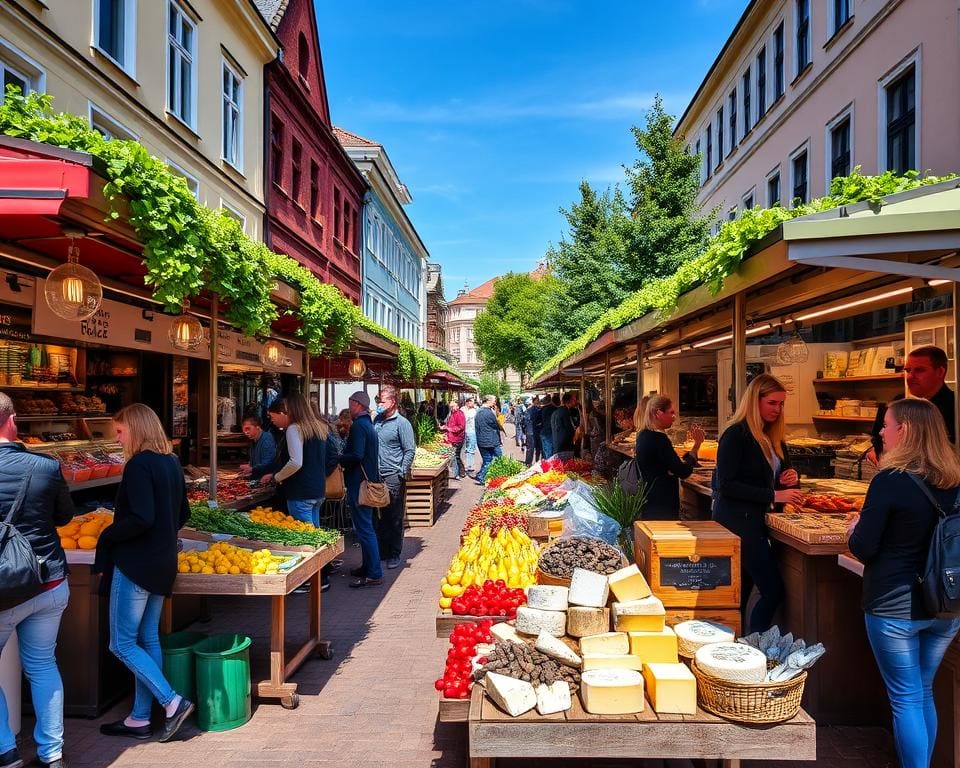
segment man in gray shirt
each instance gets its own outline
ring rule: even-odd
[[[390,496],[390,505],[381,510],[377,529],[381,558],[386,560],[388,570],[400,567],[403,542],[403,514],[405,482],[410,472],[415,455],[416,445],[413,429],[409,421],[398,412],[396,389],[389,384],[380,388],[376,418],[374,424],[379,440],[379,467],[382,480],[388,487]]]

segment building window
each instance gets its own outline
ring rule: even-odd
[[[314,219],[318,218],[319,194],[319,167],[315,160],[310,160],[310,206],[309,208],[310,214]]]
[[[238,222],[242,230],[245,228],[246,217],[237,209],[221,199],[221,209],[224,214]]]
[[[755,190],[751,189],[748,193],[743,196],[741,200],[741,207],[745,210],[749,210],[754,208],[755,202]]]
[[[0,80],[2,84],[0,91],[0,102],[2,104],[7,86],[11,85],[16,86],[24,96],[34,91],[44,91],[45,73],[37,64],[0,38]]]
[[[810,28],[810,0],[796,0],[796,75],[800,74],[811,63]]]
[[[728,211],[728,221],[735,221],[737,217],[738,210],[736,206],[732,206]]]
[[[222,66],[222,85],[223,89],[222,120],[222,145],[223,159],[239,170],[242,166],[242,77],[224,60]]]
[[[305,35],[301,32],[298,39],[298,71],[300,78],[306,80],[309,68],[309,47]]]
[[[791,156],[791,183],[792,197],[791,204],[805,203],[808,202],[808,151],[804,148]]]
[[[767,196],[767,207],[773,207],[781,202],[781,181],[779,167],[767,176],[766,184]]]
[[[886,105],[886,170],[892,170],[899,174],[917,167],[916,136],[916,67],[912,64],[908,69],[899,75],[885,87]]]
[[[767,62],[766,49],[764,46],[757,55],[756,62],[757,108],[757,120],[761,119],[765,115],[766,109],[766,66]]]
[[[181,167],[172,161],[168,160],[167,164],[169,168],[184,179],[191,194],[197,199],[199,199],[199,182],[197,178],[190,174]]]
[[[300,203],[301,197],[302,144],[294,137],[292,140],[291,163],[291,172],[292,170],[290,194],[292,198],[295,202]]]
[[[751,76],[751,71],[749,66],[745,71],[742,77],[743,120],[744,130],[744,135],[751,130],[751,93],[752,89]]]
[[[701,141],[702,140],[698,139],[695,144],[695,153],[699,160],[700,164],[700,183],[702,184],[704,180],[704,159],[701,153]]]
[[[335,186],[333,195],[334,201],[334,223],[333,236],[336,240],[340,240],[341,236],[341,195],[340,190]]]
[[[352,231],[352,215],[353,217],[352,207],[349,202],[345,201],[343,203],[343,242],[348,251],[353,252]]]
[[[724,112],[723,107],[720,107],[717,112],[716,118],[717,124],[717,167],[719,168],[722,162],[724,155]]]
[[[780,98],[785,93],[785,75],[784,52],[784,24],[782,21],[774,33],[773,41],[774,51],[774,101]]]
[[[273,184],[282,187],[283,152],[284,130],[284,125],[277,119],[275,115],[271,114],[271,179]]]
[[[191,128],[194,124],[195,111],[194,106],[194,71],[196,27],[176,2],[170,2],[168,19],[167,58],[167,110]]]
[[[850,174],[852,160],[851,141],[851,118],[849,114],[830,127],[830,176],[828,180],[828,185],[833,178],[846,176]]]
[[[730,94],[728,99],[729,107],[729,119],[730,137],[729,154],[733,152],[737,145],[738,136],[737,123],[737,93],[735,88]]]
[[[710,179],[712,175],[712,154],[713,150],[712,131],[712,125],[708,125],[706,128],[706,178]]]
[[[134,69],[135,0],[94,0],[94,46],[128,73],[132,73]]]
[[[849,20],[851,16],[850,11],[850,0],[833,0],[833,34],[836,34]]]
[[[89,119],[91,128],[98,132],[107,139],[119,139],[136,141],[138,137],[121,123],[115,120],[98,107],[91,103],[89,106]]]

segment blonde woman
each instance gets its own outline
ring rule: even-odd
[[[194,709],[194,704],[176,693],[163,675],[158,630],[164,596],[170,596],[177,571],[177,535],[189,516],[183,470],[156,414],[148,406],[137,403],[124,408],[114,416],[116,439],[122,445],[126,462],[116,499],[114,521],[99,536],[93,572],[104,573],[104,582],[110,585],[110,651],[135,674],[135,694],[131,713],[126,718],[99,727],[102,734],[143,740],[151,737],[150,719],[152,700],[156,699],[165,711],[165,722],[158,740],[169,741]]]
[[[301,393],[295,392],[270,406],[270,418],[277,427],[284,430],[288,459],[274,475],[264,475],[263,482],[274,480],[279,483],[286,499],[288,513],[295,519],[320,527],[320,511],[325,498],[326,479],[338,462],[339,452],[326,422],[318,418],[309,402]]]
[[[796,503],[802,495],[798,488],[799,476],[791,466],[785,443],[784,403],[786,398],[786,387],[770,374],[759,374],[747,387],[731,423],[720,437],[714,481],[713,518],[741,538],[741,604],[744,609],[753,586],[757,587],[760,597],[750,616],[747,631],[766,631],[784,595],[783,582],[771,550],[765,516],[773,504]]]
[[[651,395],[644,395],[637,405],[633,413],[632,424],[633,422],[633,429],[638,432],[643,429],[646,423],[646,416],[647,408]]]
[[[931,762],[937,730],[937,716],[931,685],[945,652],[960,629],[960,618],[937,618],[926,612],[916,575],[923,572],[931,536],[939,514],[933,503],[948,514],[956,510],[960,485],[960,461],[949,438],[938,406],[927,400],[910,398],[889,403],[880,433],[883,444],[879,473],[871,481],[860,516],[850,520],[849,550],[864,563],[863,598],[867,634],[887,689],[893,713],[895,743],[902,768],[926,768]]]
[[[694,443],[692,450],[686,453],[682,459],[677,454],[666,432],[675,422],[676,412],[671,399],[664,395],[656,395],[649,398],[643,427],[637,435],[635,447],[635,458],[638,470],[649,491],[643,511],[644,520],[679,520],[680,497],[679,492],[679,480],[690,476],[697,462],[697,453],[704,439],[704,431],[695,424],[689,430]]]

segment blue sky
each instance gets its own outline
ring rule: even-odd
[[[558,210],[575,202],[582,178],[601,188],[623,180],[622,164],[632,164],[637,156],[630,125],[641,124],[655,93],[662,93],[667,111],[679,117],[743,11],[747,0],[628,0],[612,1],[562,0],[355,0],[351,3],[315,0],[330,107],[334,124],[383,144],[414,200],[406,209],[434,260],[442,264],[446,296],[450,300],[466,281],[471,288],[500,273],[532,270],[549,245],[563,237],[565,221]]]

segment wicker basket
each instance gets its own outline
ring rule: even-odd
[[[807,675],[805,671],[789,681],[780,683],[741,683],[726,681],[706,673],[691,659],[691,668],[696,677],[699,703],[702,708],[725,719],[751,724],[767,724],[783,722],[794,718],[800,710],[804,686]]]
[[[571,577],[557,577],[541,570],[538,565],[536,572],[536,583],[541,585],[560,586],[569,587],[571,583]],[[625,567],[630,564],[621,551],[621,563],[620,567]],[[556,542],[551,542],[540,550],[541,554]]]

